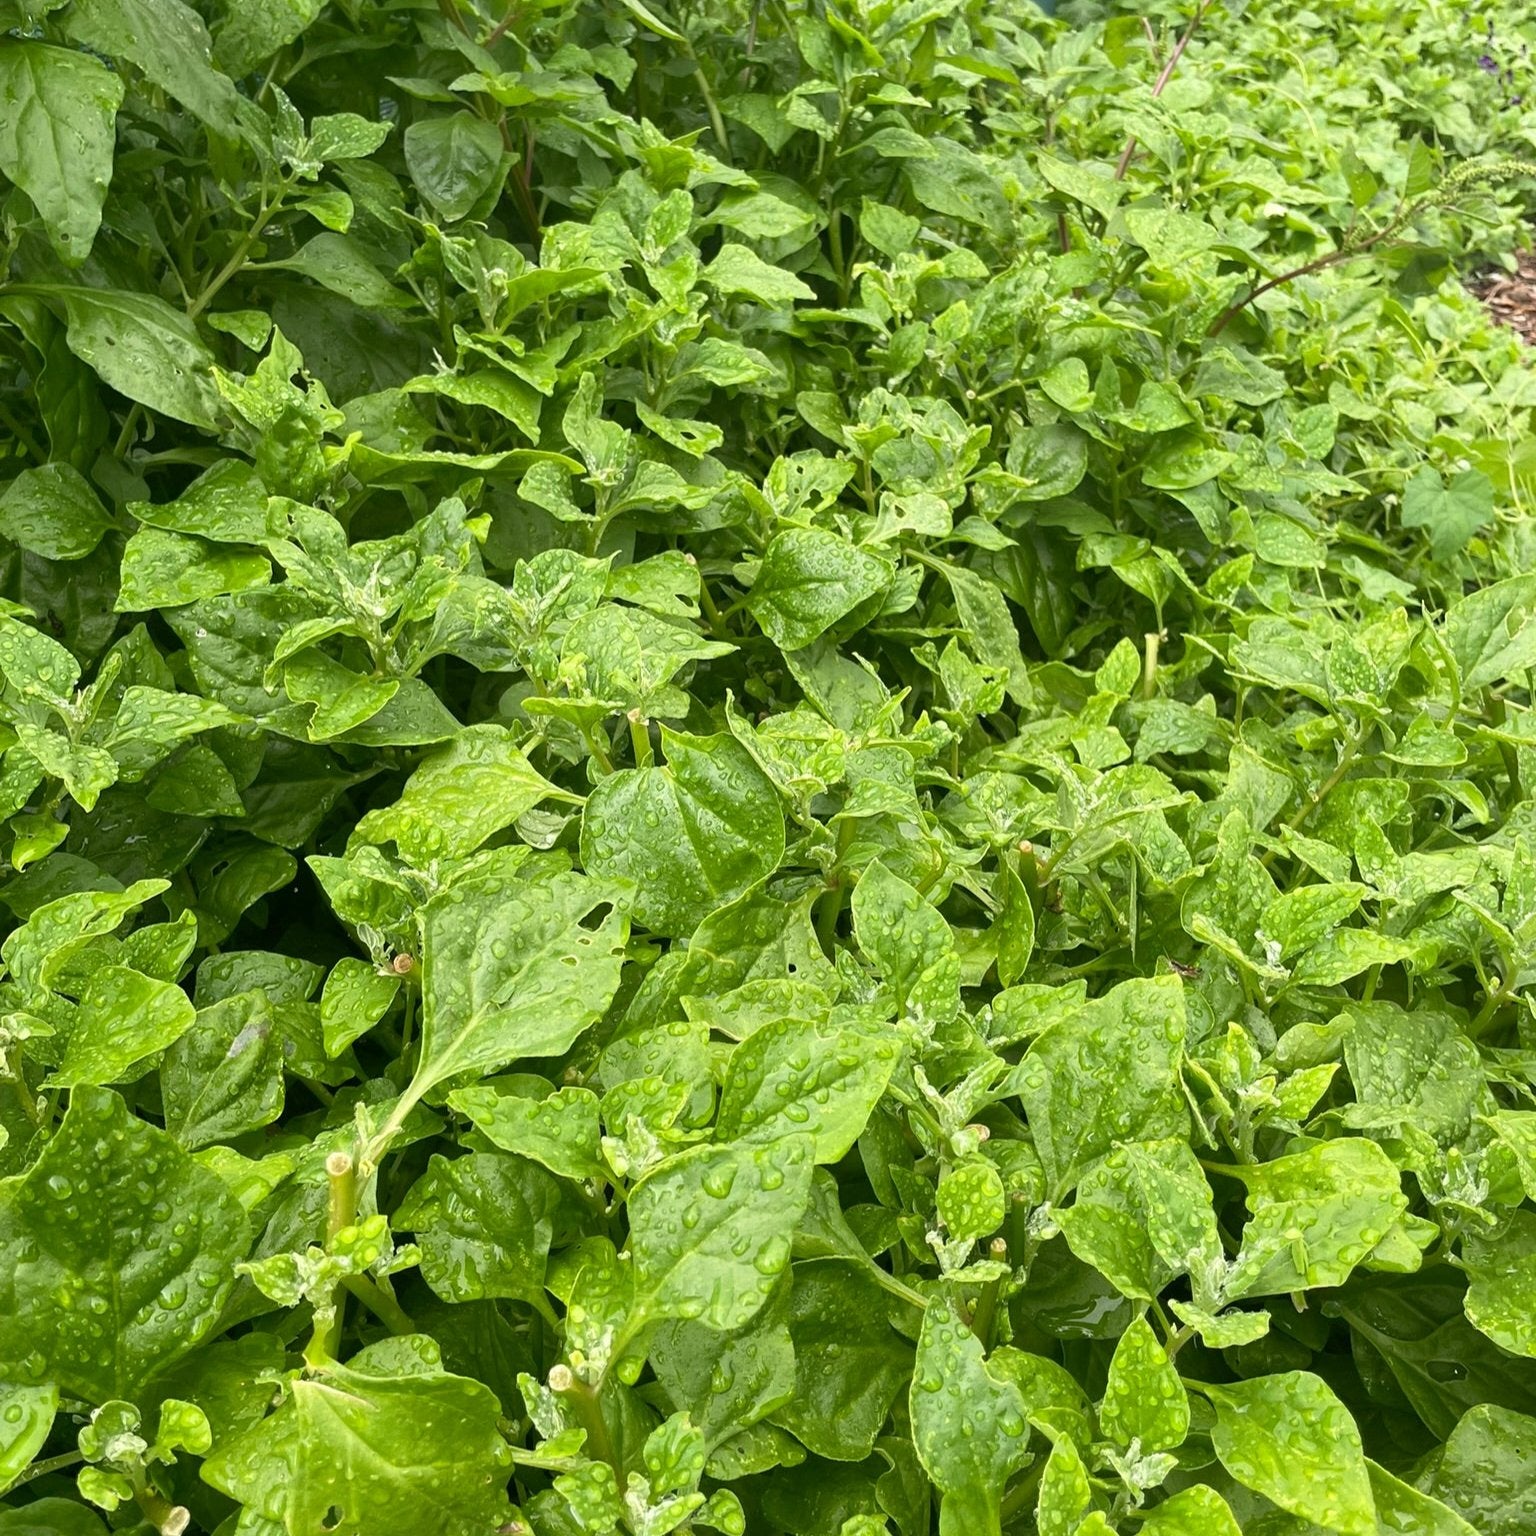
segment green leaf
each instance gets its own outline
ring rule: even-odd
[[[495,1529],[511,1517],[504,1492],[512,1455],[497,1427],[502,1408],[488,1386],[441,1369],[437,1344],[418,1334],[368,1346],[344,1365],[336,1363],[292,1383],[278,1412],[220,1445],[203,1467],[205,1480],[279,1528],[292,1532],[377,1536],[404,1527],[427,1536],[458,1536]]]
[[[784,1019],[763,1026],[732,1051],[716,1124],[716,1137],[723,1141],[756,1143],[802,1132],[811,1137],[815,1163],[834,1163],[842,1159],[856,1142],[901,1057],[901,1044],[893,1037],[871,1031]]]
[[[789,1134],[776,1141],[693,1148],[666,1161],[631,1191],[629,1202],[636,1305],[630,1321],[631,1335],[650,1322],[676,1317],[727,1332],[742,1327],[761,1309],[790,1259],[790,1237],[809,1200],[813,1144],[807,1136]]]
[[[365,253],[359,243],[344,233],[328,231],[314,236],[290,256],[268,264],[274,269],[291,271],[311,279],[326,288],[366,309],[384,310],[410,308],[413,302],[409,294],[394,286]]]
[[[871,1455],[894,1401],[911,1376],[913,1347],[891,1327],[885,1295],[862,1267],[833,1259],[795,1264],[787,1319],[795,1364],[794,1395],[772,1415],[773,1421],[794,1434],[813,1454],[834,1461],[857,1462]]]
[[[190,999],[178,986],[143,975],[123,965],[106,965],[94,973],[80,997],[79,1012],[69,1035],[63,1062],[50,1079],[51,1086],[72,1086],[130,1081],[151,1066],[148,1059],[191,1029],[197,1014]]]
[[[588,799],[582,818],[581,852],[584,865],[595,877],[632,881],[635,890],[629,904],[636,919],[655,934],[689,934],[708,913],[736,899],[777,867],[784,850],[783,819],[776,792],[746,750],[729,735],[691,736],[661,728],[660,734],[666,765],[619,771],[601,780]]]
[[[884,975],[895,992],[898,1009],[930,1023],[943,1023],[953,1018],[960,1008],[960,964],[950,927],[920,893],[876,859],[861,875],[852,897],[854,930],[860,946]]]
[[[1216,1411],[1211,1440],[1224,1467],[1236,1480],[1285,1510],[1343,1536],[1374,1536],[1378,1529],[1376,1509],[1358,1430],[1349,1413],[1326,1383],[1309,1372],[1296,1371],[1201,1389]]]
[[[510,732],[493,724],[467,727],[444,746],[426,755],[408,781],[395,804],[364,814],[352,835],[360,841],[395,842],[402,856],[423,867],[432,859],[464,857],[548,796],[562,793],[532,768]]]
[[[1466,1317],[1482,1332],[1511,1353],[1536,1358],[1536,1214],[1516,1209],[1503,1231],[1487,1234],[1472,1232],[1465,1239],[1463,1257],[1470,1282],[1466,1297]]]
[[[495,1071],[521,1056],[559,1056],[603,1014],[618,986],[628,927],[601,886],[570,872],[539,879],[493,873],[467,876],[429,901],[421,913],[422,1035],[420,1058],[407,1097],[415,1101],[449,1077]],[[605,906],[610,908],[595,927],[589,921]]]
[[[778,533],[765,551],[747,603],[766,635],[783,650],[800,650],[888,587],[892,574],[888,563],[823,530],[795,528]]]
[[[1443,1502],[1401,1480],[1372,1461],[1367,1462],[1380,1527],[1389,1530],[1408,1530],[1424,1532],[1424,1536],[1477,1536],[1475,1528]]]
[[[1117,1342],[1099,1412],[1101,1430],[1124,1447],[1137,1443],[1142,1451],[1167,1450],[1182,1444],[1189,1429],[1190,1413],[1187,1394],[1177,1372],[1144,1318],[1136,1319]]]
[[[101,219],[101,209],[112,177],[116,116],[123,99],[122,81],[97,60],[85,54],[39,42],[6,40],[0,50],[0,170],[30,197],[59,256],[75,266],[90,254]]]
[[[1428,529],[1431,548],[1437,560],[1448,560],[1464,548],[1472,536],[1494,517],[1494,487],[1488,476],[1476,469],[1467,469],[1456,474],[1448,484],[1435,469],[1427,467],[1417,472],[1406,484],[1402,498],[1401,521],[1404,527],[1423,527]]]
[[[465,218],[500,179],[503,153],[501,138],[493,124],[464,110],[448,116],[415,121],[404,130],[403,145],[407,167],[418,191],[440,218],[450,223]]]
[[[129,399],[181,422],[211,431],[223,412],[212,378],[213,361],[187,316],[153,295],[112,288],[35,284],[13,286],[13,293],[39,296],[64,315],[68,348],[110,386]]]
[[[215,37],[214,54],[220,69],[238,80],[281,48],[295,40],[315,20],[323,6],[323,0],[254,0],[227,13]],[[319,159],[334,158],[321,153],[318,145],[313,150]],[[316,119],[311,132],[316,132],[323,119]]]
[[[247,114],[231,81],[210,66],[211,43],[202,18],[181,0],[73,0],[64,22],[68,35],[102,55],[130,60],[148,79],[185,107],[210,128],[228,138],[240,137]]]
[[[63,1393],[94,1403],[132,1396],[153,1374],[199,1343],[215,1326],[233,1281],[233,1264],[245,1256],[249,1239],[245,1215],[220,1178],[195,1164],[166,1133],[132,1116],[120,1097],[105,1089],[77,1088],[58,1132],[23,1178],[0,1187],[0,1354],[34,1382],[56,1382]]]
[[[1471,1408],[1458,1423],[1443,1447],[1433,1455],[1418,1482],[1418,1487],[1453,1510],[1481,1536],[1523,1536],[1532,1529],[1531,1469],[1536,1463],[1536,1418],[1488,1402]]]
[[[1536,663],[1536,576],[1515,576],[1477,590],[1452,604],[1444,624],[1444,638],[1460,670],[1462,688],[1469,691],[1507,680]]]
[[[1148,1140],[1183,1134],[1188,1123],[1176,1072],[1184,1041],[1185,1013],[1181,984],[1176,976],[1127,981],[1038,1036],[1016,1075],[1018,1096],[1026,1110],[1054,1200],[1070,1189],[1090,1164],[1122,1140]]]
[[[283,1040],[263,993],[252,991],[230,996],[198,1011],[193,1026],[168,1049],[160,1077],[166,1129],[189,1151],[269,1125],[279,1117],[284,1105]]]
[[[942,1495],[939,1527],[944,1536],[999,1536],[1001,1494],[1008,1477],[1026,1463],[1028,1438],[1024,1402],[1016,1385],[989,1372],[982,1345],[945,1300],[936,1299],[925,1309],[913,1372],[909,1406],[916,1449],[926,1471]]]
[[[451,1161],[436,1156],[402,1202],[394,1218],[397,1225],[414,1232],[421,1249],[421,1272],[428,1285],[446,1302],[460,1303],[492,1298],[542,1298],[552,1228],[550,1218],[555,1196],[548,1176],[522,1159],[496,1153],[475,1153]]]

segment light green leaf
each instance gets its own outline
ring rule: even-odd
[[[267,264],[271,268],[295,272],[365,309],[403,309],[412,307],[414,302],[410,295],[393,285],[365,253],[357,241],[343,233],[328,231],[314,236],[290,256]]]
[[[1092,1504],[1092,1489],[1082,1457],[1070,1437],[1058,1433],[1054,1438],[1040,1482],[1036,1505],[1036,1525],[1038,1536],[1073,1536],[1085,1523],[1091,1533],[1096,1522],[1084,1520]]]
[[[196,1009],[181,988],[120,965],[107,965],[93,973],[80,998],[79,1011],[68,1039],[63,1062],[50,1080],[52,1087],[130,1081],[152,1065],[148,1059],[184,1034],[196,1019]]]
[[[676,1317],[727,1332],[742,1327],[761,1309],[790,1259],[792,1233],[809,1201],[813,1144],[808,1136],[790,1135],[773,1142],[696,1147],[667,1160],[630,1192],[629,1207],[635,1283],[635,1308],[630,1321],[631,1335],[650,1322]]]
[[[787,1018],[763,1026],[732,1051],[716,1124],[716,1139],[737,1142],[759,1142],[801,1132],[811,1136],[815,1163],[835,1163],[845,1156],[858,1138],[900,1059],[902,1048],[897,1035]]]
[[[815,291],[791,272],[765,261],[747,246],[736,242],[727,242],[699,275],[725,297],[744,295],[766,305],[777,306],[815,298]]]
[[[1359,1434],[1353,1418],[1326,1383],[1309,1372],[1296,1371],[1201,1388],[1216,1410],[1216,1422],[1210,1434],[1219,1459],[1236,1480],[1285,1510],[1343,1536],[1378,1536],[1377,1514]]]
[[[1134,1321],[1117,1342],[1099,1412],[1101,1430],[1124,1447],[1138,1441],[1141,1451],[1169,1450],[1183,1443],[1189,1428],[1190,1414],[1187,1394],[1177,1372],[1143,1316]]]
[[[106,1089],[75,1090],[61,1127],[25,1176],[0,1187],[0,1355],[31,1381],[55,1381],[64,1394],[94,1403],[132,1396],[147,1379],[197,1344],[215,1326],[234,1280],[233,1265],[245,1256],[250,1236],[245,1215],[220,1178],[196,1165],[168,1134],[132,1116],[120,1097]]]
[[[1304,886],[1277,896],[1268,902],[1259,918],[1256,936],[1261,944],[1278,945],[1278,959],[1283,961],[1316,943],[1357,909],[1365,894],[1365,886],[1355,883]]]
[[[1241,1536],[1241,1528],[1226,1501],[1213,1489],[1207,1486],[1196,1485],[1182,1490],[1151,1510],[1139,1530],[1147,1536]]]
[[[500,1148],[539,1163],[560,1176],[579,1179],[604,1179],[608,1174],[599,1154],[601,1131],[598,1095],[583,1087],[564,1087],[539,1099],[487,1085],[456,1090],[448,1097],[451,1107],[470,1118],[481,1133]]]
[[[1461,470],[1447,483],[1435,468],[1425,467],[1410,478],[1404,489],[1400,516],[1403,527],[1422,527],[1427,529],[1435,559],[1446,561],[1464,548],[1474,534],[1494,517],[1494,486],[1488,476],[1478,469]]]
[[[931,1023],[944,1023],[955,1017],[960,1007],[960,964],[950,926],[917,890],[876,860],[861,875],[852,897],[854,932],[862,950],[885,976],[896,995],[897,1009]]]
[[[936,1206],[939,1219],[951,1238],[958,1241],[973,1241],[988,1236],[1000,1227],[1006,1215],[1006,1193],[1001,1175],[991,1162],[981,1156],[960,1163],[941,1176],[937,1189]]]
[[[464,857],[549,795],[568,798],[532,768],[509,730],[486,723],[468,728],[421,760],[395,804],[366,813],[356,824],[353,840],[380,843],[393,840],[404,858],[421,867],[433,859]]]
[[[358,957],[345,956],[336,962],[326,979],[320,1002],[320,1019],[326,1055],[334,1058],[369,1030],[385,1016],[402,988],[401,975],[393,973],[382,974],[375,965]]]
[[[1124,224],[1132,240],[1146,251],[1153,265],[1169,272],[1176,272],[1221,241],[1218,232],[1204,220],[1174,209],[1136,208],[1124,212]]]
[[[1492,1403],[1481,1403],[1467,1410],[1442,1448],[1431,1456],[1417,1483],[1419,1488],[1452,1509],[1481,1536],[1528,1536],[1532,1529],[1531,1470],[1536,1463],[1536,1418]]]
[[[783,650],[797,650],[811,644],[825,631],[888,587],[892,573],[888,563],[823,530],[796,528],[780,532],[767,547],[751,590],[747,605],[766,634]]]
[[[1368,1460],[1367,1465],[1380,1527],[1384,1531],[1413,1533],[1417,1536],[1479,1536],[1479,1532],[1460,1515],[1438,1499],[1404,1482],[1373,1461]]]
[[[59,1395],[56,1385],[49,1383],[41,1386],[15,1385],[0,1385],[0,1488],[5,1488],[26,1469],[46,1441],[53,1426],[58,1406]]]
[[[292,1383],[278,1412],[219,1445],[202,1469],[205,1480],[282,1530],[333,1536],[380,1536],[405,1529],[423,1536],[459,1536],[495,1530],[511,1518],[504,1491],[512,1455],[497,1426],[503,1409],[494,1393],[483,1384],[442,1370],[437,1343],[422,1334],[369,1345],[344,1365],[333,1363]]]
[[[1352,1137],[1314,1145],[1306,1150],[1262,1164],[1232,1165],[1226,1171],[1246,1185],[1250,1216],[1227,1291],[1229,1298],[1270,1295],[1341,1284],[1408,1209],[1397,1167],[1374,1141]]]
[[[92,249],[113,169],[116,115],[124,96],[121,78],[88,54],[36,41],[0,40],[0,170],[32,199],[58,255],[73,266],[83,262]]]
[[[776,791],[745,749],[729,735],[691,736],[661,728],[665,765],[616,772],[601,780],[588,799],[582,819],[581,852],[585,867],[594,875],[633,882],[631,909],[636,919],[656,934],[687,935],[713,910],[733,900],[776,869],[784,851],[783,817]]]
[[[407,1098],[414,1101],[451,1076],[494,1071],[523,1056],[559,1056],[603,1014],[618,985],[627,935],[627,921],[613,909],[594,927],[587,922],[612,899],[600,885],[570,872],[537,879],[493,872],[465,877],[429,901],[420,914],[423,1028],[420,1059]]]
[[[925,1309],[912,1380],[910,1404],[914,1443],[925,1470],[942,1495],[939,1528],[942,1536],[999,1536],[1001,1494],[1009,1476],[1026,1463],[1028,1438],[1024,1401],[1016,1385],[989,1372],[981,1342],[960,1320],[947,1300],[937,1298]]]

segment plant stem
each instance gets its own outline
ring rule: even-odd
[[[230,257],[187,308],[188,317],[194,320],[200,315],[228,282],[240,271],[261,234],[280,208],[287,186],[282,186],[270,204],[263,198],[255,219]]]
[[[340,1232],[355,1223],[359,1192],[356,1161],[348,1152],[336,1151],[327,1157],[328,1201],[325,1246],[330,1247]],[[330,1316],[324,1328],[318,1326],[304,1352],[306,1363],[312,1366],[334,1360],[340,1344],[345,1300],[339,1285],[330,1297]]]
[[[637,707],[629,711],[627,717],[631,740],[635,768],[648,768],[654,764],[654,756],[648,723]]]
[[[1152,90],[1152,99],[1158,99],[1166,88],[1184,53],[1195,35],[1212,0],[1201,0],[1196,12],[1162,69]],[[1114,180],[1119,181],[1124,179],[1137,146],[1137,138],[1132,134],[1128,139],[1114,173]]]
[[[395,1298],[369,1277],[364,1275],[352,1275],[344,1278],[342,1285],[372,1312],[397,1336],[409,1335],[420,1331]]]
[[[5,1484],[0,1486],[0,1496],[4,1496],[16,1488],[56,1471],[63,1470],[84,1460],[82,1453],[77,1450],[59,1454],[41,1461],[34,1462]]]
[[[871,1260],[866,1272],[888,1293],[921,1310],[926,1310],[928,1302],[923,1295],[905,1284],[898,1278]]]
[[[682,45],[685,55],[692,63],[712,129],[720,148],[722,164],[730,165],[730,146],[723,117],[704,70],[691,41],[684,38]]]
[[[1305,803],[1281,825],[1295,831],[1299,831],[1344,778],[1367,740],[1376,728],[1374,720],[1362,727],[1348,743],[1334,769],[1312,794]],[[1273,848],[1261,861],[1266,868],[1271,866],[1279,851]]]
[[[829,959],[833,957],[837,924],[841,913],[843,899],[844,881],[841,865],[852,839],[854,822],[845,818],[839,825],[833,866],[827,877],[827,887],[818,904],[816,918],[817,937]]]
[[[1144,651],[1143,670],[1141,682],[1141,695],[1143,700],[1150,700],[1155,696],[1157,671],[1161,638],[1161,632],[1147,632],[1144,636]]]
[[[623,1473],[616,1456],[597,1390],[581,1379],[567,1366],[559,1364],[551,1369],[549,1376],[549,1388],[570,1406],[587,1435],[587,1448],[592,1455],[606,1463],[613,1470],[618,1486],[624,1487]]]
[[[164,1536],[182,1536],[190,1524],[190,1513],[184,1506],[174,1505],[156,1490],[144,1482],[135,1489],[134,1499],[139,1508],[151,1525]]]

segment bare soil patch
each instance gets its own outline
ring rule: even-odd
[[[1497,319],[1517,332],[1527,343],[1536,345],[1536,251],[1519,254],[1517,270],[1513,273],[1501,271],[1486,274],[1473,284],[1473,288]]]

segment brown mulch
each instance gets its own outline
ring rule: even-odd
[[[1536,345],[1536,252],[1525,252],[1518,257],[1518,270],[1513,273],[1499,271],[1488,274],[1473,283],[1473,290],[1484,302],[1497,320],[1514,330],[1528,343]]]

